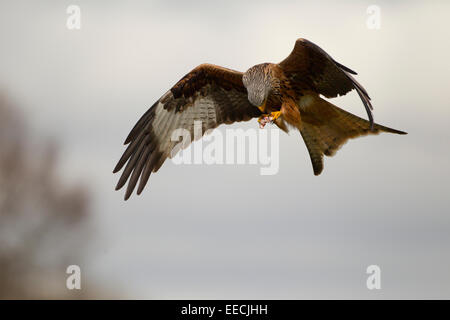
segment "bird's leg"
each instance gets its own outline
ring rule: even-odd
[[[271,112],[269,116],[269,119],[271,123],[272,123],[281,116],[281,111],[274,111],[276,112]]]
[[[281,112],[279,111],[275,111],[277,112],[272,112],[269,114],[264,114],[259,117],[258,121],[260,125],[260,128],[264,128],[267,123],[273,124],[275,120],[279,118],[281,116]]]

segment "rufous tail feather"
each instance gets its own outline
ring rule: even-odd
[[[318,175],[323,171],[323,155],[329,156],[333,156],[336,152],[348,139],[371,134],[377,134],[381,132],[386,132],[398,134],[405,134],[407,133],[377,124],[374,124],[372,131],[370,128],[370,122],[341,109],[325,100],[317,97],[314,102],[307,107],[300,108],[301,121],[298,127],[309,152],[315,176]]]

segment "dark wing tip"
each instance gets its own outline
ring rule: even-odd
[[[124,199],[126,201],[129,199],[131,195],[133,190],[129,189],[128,188],[125,194]]]
[[[140,189],[137,190],[137,195],[139,196],[142,192],[144,188]]]
[[[128,177],[124,178],[124,175],[122,175],[119,180],[115,188],[116,191],[120,190],[125,184],[127,180]]]
[[[409,134],[406,132],[390,128],[387,128],[390,130],[385,130],[386,132],[398,134],[403,135]]]
[[[144,189],[147,183],[152,171],[152,167],[150,163],[147,163],[145,168],[144,169],[140,179],[139,185],[137,191],[137,195],[140,195]]]
[[[354,75],[358,75],[356,74],[358,73],[353,70],[341,64],[333,59],[331,60],[340,68],[344,70],[349,73],[353,74]]]
[[[329,58],[332,62],[340,68],[352,74],[357,75],[357,72],[341,64],[335,60],[324,50],[319,46],[308,40],[303,38],[298,38],[300,39],[297,39],[296,43],[302,43],[307,46],[315,50],[321,54],[325,57]]]
[[[120,171],[121,168],[120,163],[117,163],[115,167],[112,172],[114,174]]]

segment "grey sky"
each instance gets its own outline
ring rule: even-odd
[[[0,13],[0,87],[15,100],[33,127],[62,144],[63,175],[73,180],[87,181],[96,201],[99,240],[92,244],[91,263],[84,272],[125,289],[131,298],[450,298],[450,226],[448,188],[450,151],[448,93],[449,81],[448,2],[426,2],[350,1],[346,3],[326,2],[226,2],[198,1],[188,4],[184,2],[115,1],[101,2],[75,1],[4,1]],[[375,121],[408,132],[407,136],[382,135],[349,141],[333,158],[326,158],[324,173],[314,177],[306,149],[298,133],[281,134],[279,175],[261,177],[257,166],[176,166],[168,161],[152,178],[143,195],[124,202],[122,193],[113,190],[119,176],[110,173],[124,149],[122,143],[131,128],[145,110],[181,77],[198,64],[208,62],[240,70],[262,62],[278,62],[288,55],[298,37],[306,38],[318,44],[340,62],[358,72],[358,79],[373,98]],[[378,264],[382,271],[382,290],[376,292],[365,289],[366,266]],[[332,100],[338,106],[365,117],[364,109],[356,93]],[[81,8],[82,28],[78,32],[66,29],[66,7],[76,3]],[[371,3],[381,7],[381,30],[368,30],[366,9]],[[256,128],[256,120],[233,127]]]

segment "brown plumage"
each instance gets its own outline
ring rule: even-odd
[[[369,96],[366,91],[352,76],[355,72],[333,60],[324,50],[304,39],[298,39],[291,54],[279,64],[266,63],[254,66],[244,73],[209,64],[201,64],[181,79],[152,106],[141,118],[132,129],[125,141],[128,146],[113,171],[117,172],[126,166],[115,189],[120,189],[129,181],[124,199],[128,199],[139,181],[138,194],[142,192],[151,174],[159,169],[167,157],[173,156],[172,152],[177,142],[171,141],[172,131],[180,128],[187,129],[194,138],[194,121],[201,121],[203,132],[215,128],[221,124],[227,124],[259,117],[259,121],[263,127],[267,119],[271,119],[281,130],[288,131],[288,124],[299,130],[309,151],[315,175],[321,174],[323,167],[323,155],[331,156],[350,138],[382,132],[405,134],[404,132],[396,130],[373,123],[372,108]],[[330,98],[345,94],[353,89],[356,90],[366,109],[370,121],[364,120],[337,107],[320,97],[320,95]]]

